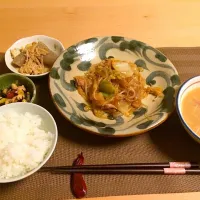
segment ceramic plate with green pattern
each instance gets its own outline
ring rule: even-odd
[[[132,39],[115,36],[110,36],[108,37],[100,37],[87,39],[72,46],[65,50],[56,61],[50,73],[49,87],[54,102],[56,106],[66,119],[70,120],[73,124],[87,131],[104,136],[121,137],[129,136],[143,133],[159,125],[166,120],[174,108],[176,91],[179,89],[180,81],[177,71],[171,62],[162,53],[150,46],[142,42]],[[82,96],[78,92],[75,84],[74,77],[84,75],[90,68],[92,64],[96,64],[109,57],[114,57],[115,59],[129,61],[134,63],[143,68],[142,75],[146,79],[146,84],[161,87],[163,90],[163,98],[157,98],[151,96],[153,95],[148,95],[143,101],[144,106],[137,110],[129,117],[122,116],[112,119],[102,119],[97,117],[90,111],[85,111],[84,106],[85,108],[86,103]]]

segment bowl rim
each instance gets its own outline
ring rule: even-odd
[[[9,54],[10,54],[10,50],[11,50],[13,46],[19,43],[24,40],[37,37],[49,39],[53,40],[58,43],[61,47],[62,49],[62,53],[65,49],[65,48],[61,41],[60,41],[57,39],[53,37],[45,35],[39,34],[38,35],[34,35],[20,38],[10,45],[10,47],[6,50],[5,55],[5,62],[8,69],[14,73],[24,76],[33,78],[45,76],[46,75],[50,73],[48,72],[46,72],[41,74],[35,75],[23,74],[17,71],[15,71],[13,70],[13,66],[11,64],[8,60]]]
[[[36,97],[36,87],[34,83],[31,79],[26,76],[22,76],[21,74],[13,73],[4,73],[6,74],[1,74],[0,77],[0,79],[7,76],[13,76],[20,77],[24,79],[28,82],[31,83],[32,87],[33,85],[33,94],[31,95],[33,95],[30,102],[28,103],[33,103],[35,101]],[[14,103],[18,103],[20,102],[16,102]],[[24,101],[23,103],[25,103]]]
[[[181,97],[181,92],[182,94],[192,85],[189,85],[183,92],[182,90],[185,85],[191,81],[197,78],[200,78],[200,75],[196,75],[198,76],[194,76],[185,81],[180,87],[177,94],[176,103],[176,109],[180,120],[184,127],[190,132],[187,133],[191,134],[192,137],[200,141],[200,136],[199,136],[193,131],[192,130],[187,124],[183,118],[183,117],[181,113],[181,105],[178,104],[180,103],[178,103]],[[200,80],[196,82],[196,83],[200,82]]]
[[[6,183],[15,182],[23,179],[26,178],[31,175],[38,171],[39,169],[43,167],[50,158],[55,150],[57,144],[58,136],[58,130],[57,125],[55,120],[49,111],[43,107],[39,105],[32,103],[22,102],[18,102],[14,104],[9,104],[1,106],[0,109],[0,111],[2,107],[8,107],[12,105],[16,106],[20,104],[22,105],[22,106],[26,104],[28,106],[32,106],[38,109],[40,109],[48,115],[52,121],[55,129],[55,131],[54,135],[55,135],[54,139],[52,143],[52,145],[48,152],[49,154],[49,155],[45,157],[45,158],[38,166],[27,173],[23,175],[15,177],[14,177],[7,179],[0,179],[0,183]]]
[[[165,114],[167,115],[153,125],[147,128],[146,129],[128,133],[126,134],[120,133],[111,135],[107,134],[102,134],[97,131],[94,131],[88,128],[80,126],[81,125],[76,124],[66,117],[61,111],[59,107],[54,101],[53,96],[50,85],[51,78],[49,74],[49,87],[50,95],[57,109],[65,119],[67,119],[69,122],[82,130],[86,131],[93,134],[105,137],[110,137],[117,138],[128,137],[145,133],[157,127],[166,121],[174,111],[175,109],[175,100],[174,103],[173,110],[170,112]],[[93,38],[97,38],[112,37],[122,37],[129,40],[135,40],[139,42],[142,42],[142,41],[129,37],[124,36],[110,35],[111,36],[105,35],[101,35],[103,36],[96,36],[83,39],[73,44],[69,45],[57,59],[63,55],[69,48],[75,45],[77,45],[83,41]],[[174,70],[174,74],[176,74],[180,77],[178,72],[176,68],[169,58],[162,52],[159,49],[152,46],[147,43],[143,42],[143,43],[147,44],[146,45],[151,47],[155,49],[161,54],[165,56],[170,63],[171,63]],[[54,68],[56,61],[52,67],[53,68]],[[180,86],[180,84],[177,89],[177,91]],[[175,97],[177,96],[176,94]]]

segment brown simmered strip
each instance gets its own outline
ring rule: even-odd
[[[40,42],[38,42],[38,47],[47,51],[49,52],[45,55],[44,55],[43,59],[44,65],[46,65],[52,67],[52,66],[58,57],[55,53],[48,48],[44,43]]]
[[[20,67],[21,67],[25,64],[26,58],[25,54],[24,53],[20,53],[19,55],[14,58],[12,62],[15,66]]]

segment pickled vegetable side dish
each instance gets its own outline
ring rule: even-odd
[[[10,87],[6,88],[5,88],[2,90],[0,90],[0,106],[11,103],[20,102],[30,102],[31,100],[31,95],[29,91],[27,91],[26,87],[23,85],[21,85],[17,82],[10,84]]]

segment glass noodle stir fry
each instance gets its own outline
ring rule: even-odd
[[[12,83],[10,87],[2,90],[0,90],[0,106],[3,105],[11,103],[20,102],[30,102],[31,100],[31,96],[30,92],[28,92],[24,85],[20,85],[17,83]]]
[[[50,69],[57,58],[57,55],[48,48],[44,43],[40,42],[34,42],[30,44],[28,44],[23,48],[19,49],[15,49],[11,50],[11,56],[13,59],[12,64],[16,67],[17,67],[19,72],[24,74],[35,75],[41,74],[46,72],[50,71]]]
[[[97,64],[92,65],[88,72],[86,72],[84,76],[77,76],[74,78],[76,83],[77,89],[80,95],[85,99],[88,104],[84,109],[91,110],[95,116],[102,118],[115,118],[120,115],[129,116],[136,110],[142,106],[142,100],[149,94],[153,95],[157,97],[163,96],[162,89],[158,87],[146,86],[145,81],[140,72],[144,69],[139,67],[135,64],[130,62],[125,61],[121,61],[113,59],[107,59]]]

